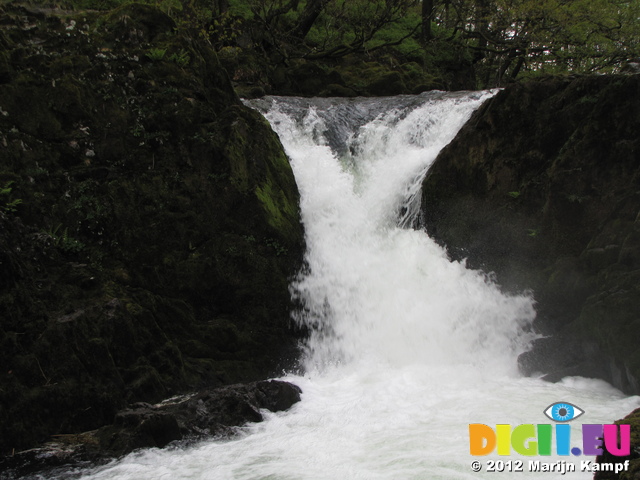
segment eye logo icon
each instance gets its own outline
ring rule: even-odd
[[[544,410],[544,414],[549,418],[557,422],[568,422],[577,418],[586,412],[575,405],[567,402],[558,402],[553,404],[552,404]]]

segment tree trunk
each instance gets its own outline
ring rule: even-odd
[[[313,25],[324,8],[331,0],[309,0],[299,18],[296,26],[292,32],[292,35],[300,40],[304,39],[309,32]]]
[[[423,43],[426,43],[433,38],[431,26],[432,18],[433,18],[434,0],[422,0],[422,31],[421,31]]]
[[[228,10],[229,6],[229,4],[228,0],[214,0],[213,3],[213,11],[216,16],[220,16],[224,14]]]
[[[517,63],[510,76],[511,80],[515,80],[525,62],[525,57],[523,56],[519,56],[521,57],[518,57]]]
[[[478,45],[481,49],[485,49],[487,46],[488,24],[488,20],[489,10],[486,0],[476,0],[476,16],[475,20],[476,24],[476,28],[480,35]]]

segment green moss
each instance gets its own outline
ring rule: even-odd
[[[135,2],[130,3],[125,3],[107,14],[104,18],[103,27],[109,31],[117,38],[127,41],[128,43],[137,41],[130,36],[133,30],[138,36],[142,35],[146,39],[153,41],[158,35],[172,31],[176,26],[175,21],[160,9],[153,5],[146,4]]]
[[[297,206],[293,204],[284,191],[275,186],[269,178],[263,185],[256,187],[255,193],[261,203],[267,217],[268,223],[278,231],[283,233],[285,236],[289,236],[297,230]]]
[[[242,193],[247,193],[249,189],[249,175],[247,162],[247,158],[245,154],[245,150],[247,143],[247,138],[249,134],[245,124],[239,125],[233,125],[225,150],[226,157],[229,159],[230,173],[229,181]]]

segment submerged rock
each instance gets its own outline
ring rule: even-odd
[[[509,292],[533,291],[538,314],[533,328],[549,338],[534,342],[533,350],[521,357],[520,366],[526,374],[543,373],[552,381],[571,374],[602,378],[628,393],[640,393],[640,349],[637,342],[638,305],[640,301],[640,188],[640,138],[637,134],[640,128],[640,78],[636,76],[595,76],[574,78],[554,78],[509,86],[480,108],[451,144],[441,152],[424,182],[423,211],[428,231],[447,247],[452,258],[467,258],[469,266],[495,272],[500,285]]]

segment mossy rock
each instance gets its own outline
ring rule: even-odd
[[[357,92],[350,88],[342,85],[336,84],[328,84],[325,89],[320,92],[320,96],[325,97],[353,97],[357,96]]]
[[[117,41],[121,41],[128,44],[135,44],[153,42],[159,35],[171,32],[175,29],[176,25],[173,19],[159,9],[151,5],[140,3],[126,3],[111,12],[105,16],[101,25],[110,32],[110,36]]]
[[[397,95],[406,91],[406,87],[402,78],[402,75],[398,72],[390,72],[379,75],[375,75],[371,78],[367,89],[374,95],[387,96]]]
[[[81,432],[110,422],[115,411],[129,402],[157,400],[204,385],[261,379],[294,364],[299,333],[291,329],[288,281],[302,264],[303,238],[295,179],[276,135],[261,116],[241,104],[215,54],[207,43],[176,29],[172,20],[153,6],[130,3],[110,12],[74,16],[76,27],[66,30],[71,18],[58,11],[26,13],[38,28],[3,30],[1,38],[11,70],[0,85],[0,143],[0,185],[12,181],[11,199],[23,200],[13,212],[0,212],[0,361],[7,369],[0,377],[0,453],[32,446],[54,434]],[[155,49],[166,49],[168,57],[154,60],[146,54]],[[11,21],[20,23],[25,11],[16,7]]]

